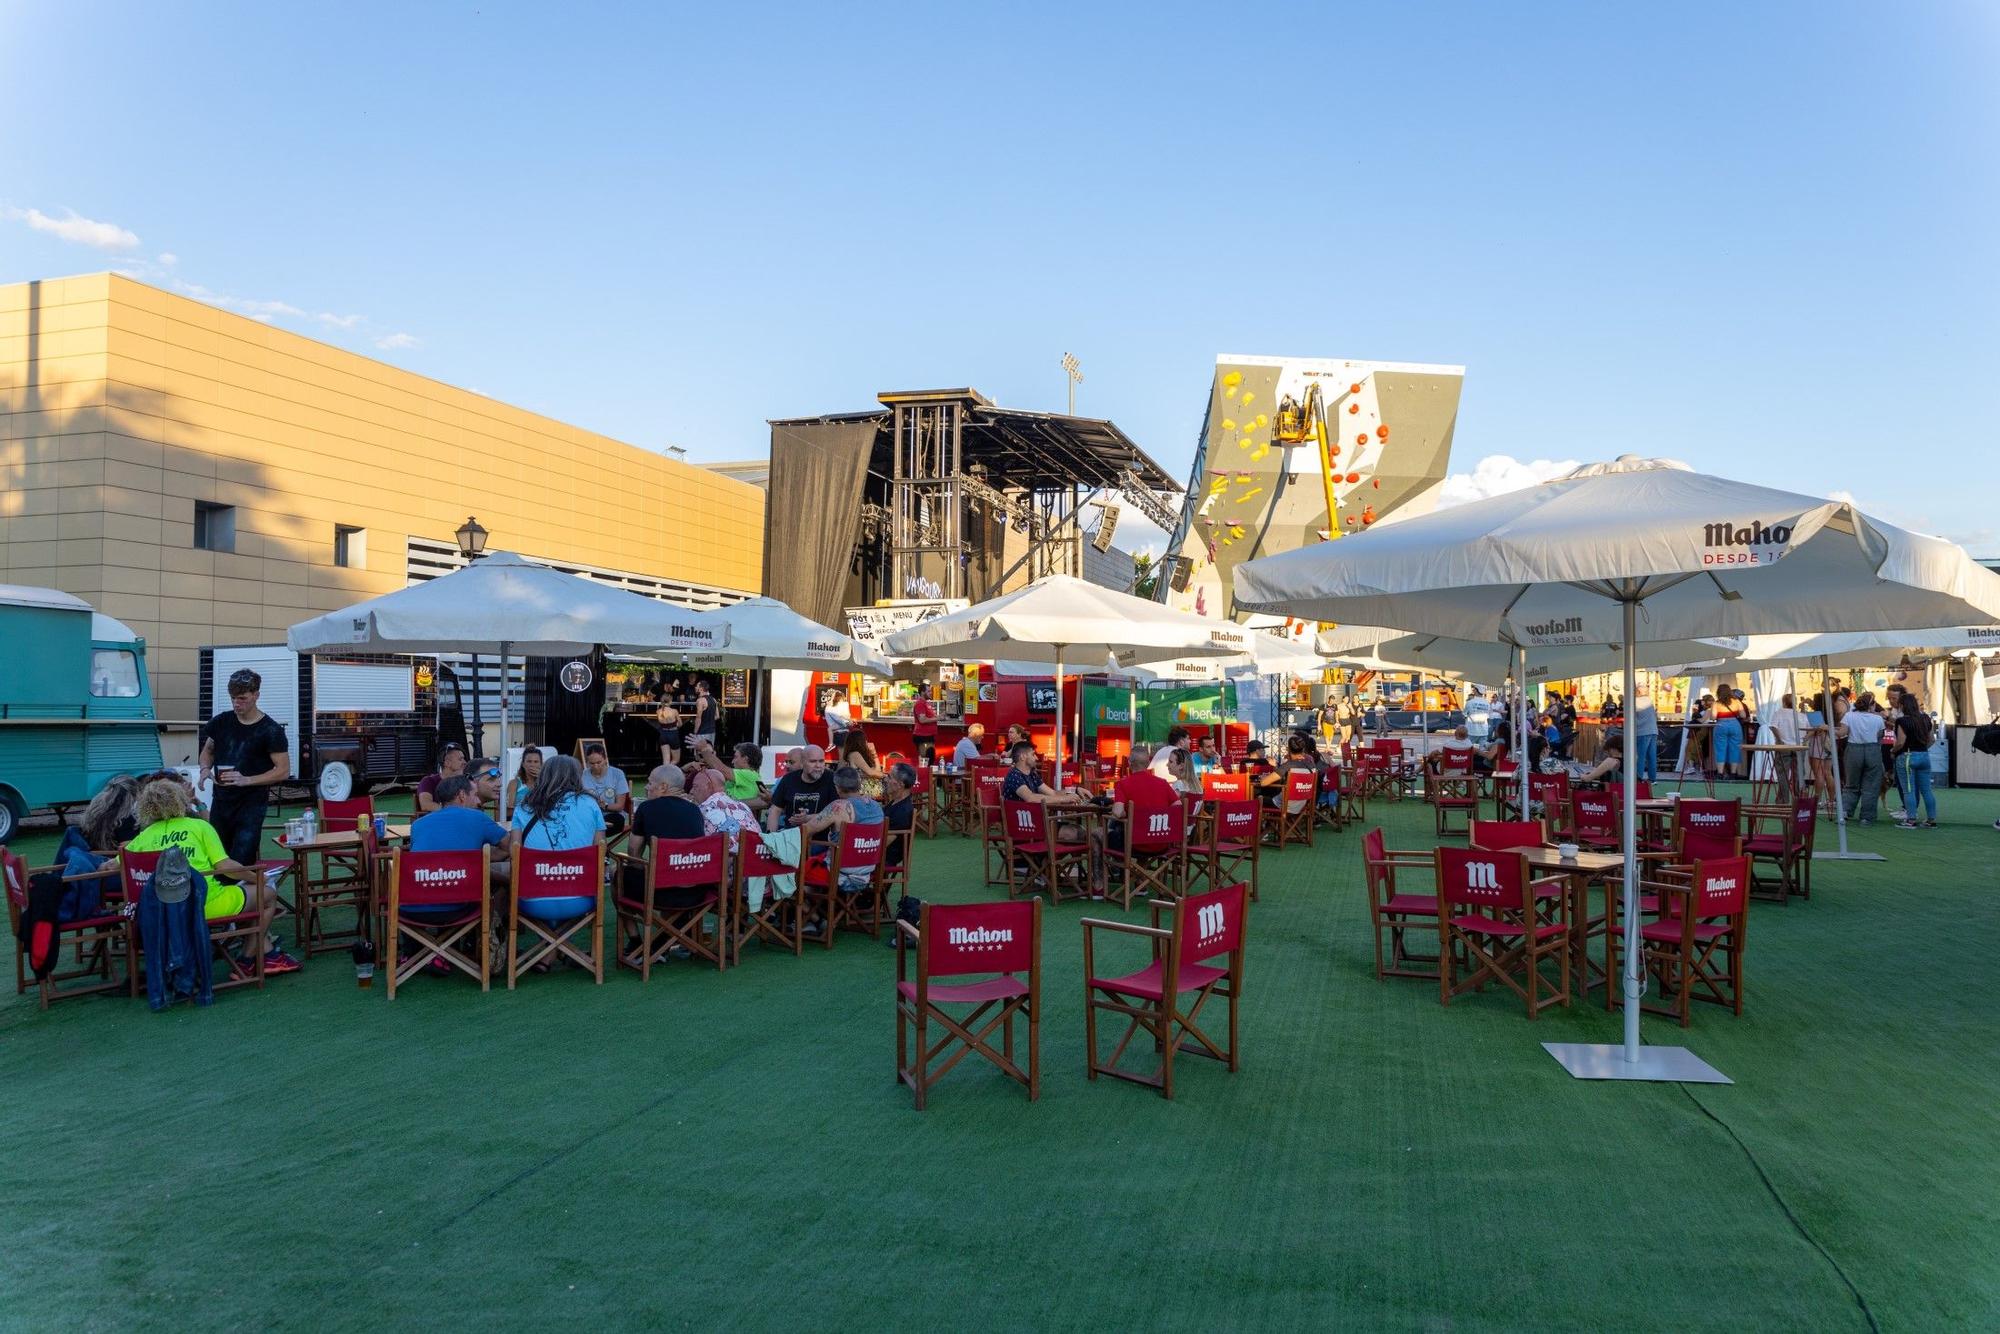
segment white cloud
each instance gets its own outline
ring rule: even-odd
[[[157,262],[162,266],[170,268],[178,264],[178,256],[170,252],[162,252],[157,257]]]
[[[99,249],[118,251],[136,249],[140,243],[138,236],[130,230],[113,223],[85,218],[68,209],[64,217],[54,217],[36,209],[7,208],[4,217],[22,222],[31,228],[70,243],[84,245]]]
[[[318,322],[332,327],[351,331],[364,322],[366,317],[358,314],[338,315],[328,312],[319,312],[314,317]]]
[[[418,338],[406,332],[396,332],[375,339],[374,345],[379,349],[387,351],[400,350],[417,347],[421,344]]]
[[[1480,459],[1470,472],[1448,474],[1442,484],[1439,501],[1440,509],[1523,489],[1555,479],[1579,467],[1580,461],[1540,459],[1524,462],[1507,455],[1489,455]]]

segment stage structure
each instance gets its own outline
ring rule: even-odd
[[[1054,572],[1083,576],[1086,526],[1111,503],[1130,505],[1170,532],[1179,521],[1180,486],[1115,425],[1101,420],[999,407],[972,388],[880,393],[876,411],[773,421],[765,557],[765,592],[824,624],[842,625],[843,609],[894,601],[980,601]]]
[[[1464,374],[1460,366],[1224,354],[1217,361],[1183,513],[1167,549],[1175,556],[1157,595],[1177,608],[1271,625],[1279,618],[1236,616],[1233,600],[1233,570],[1243,561],[1353,534],[1402,509],[1425,512],[1434,506],[1446,471]],[[1315,627],[1293,626],[1292,632],[1309,638]]]

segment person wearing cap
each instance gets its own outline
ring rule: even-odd
[[[217,829],[210,823],[192,816],[190,789],[177,779],[158,778],[142,787],[135,802],[135,817],[142,827],[125,847],[131,852],[160,852],[173,845],[182,849],[192,870],[208,880],[203,916],[210,921],[234,917],[264,902],[265,885],[255,866],[230,855]],[[295,971],[300,964],[265,937],[265,973],[269,974]],[[268,928],[270,913],[265,908],[264,924]]]
[[[203,729],[199,764],[202,782],[214,781],[209,820],[229,856],[242,865],[253,865],[260,860],[264,824],[272,788],[290,777],[289,743],[283,726],[260,710],[261,677],[254,671],[242,668],[231,675],[227,686],[232,709],[216,714]]]
[[[436,796],[436,789],[444,779],[461,775],[466,770],[467,760],[465,748],[454,742],[447,742],[439,749],[437,769],[418,782],[415,795],[417,811],[420,815],[432,813],[442,807]]]

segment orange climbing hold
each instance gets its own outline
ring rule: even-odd
[[[1358,483],[1361,475],[1357,472],[1350,472],[1347,476],[1347,481],[1351,484]]]
[[[1353,403],[1349,405],[1348,411],[1352,414],[1358,414],[1361,406],[1357,403]]]
[[[1377,427],[1376,434],[1378,438],[1385,440],[1389,437],[1390,431],[1389,426],[1385,423]]]
[[[1365,446],[1368,440],[1366,432],[1357,435],[1355,444]]]
[[[1361,385],[1358,383],[1354,383],[1350,385],[1349,394],[1358,394],[1361,390]]]

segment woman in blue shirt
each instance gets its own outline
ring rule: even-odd
[[[597,800],[584,790],[581,765],[569,756],[557,756],[544,761],[540,776],[513,815],[513,828],[521,833],[522,847],[558,851],[581,849],[603,841],[605,830],[604,810]],[[532,899],[535,916],[556,919],[576,916],[589,911],[593,900],[588,897]]]

